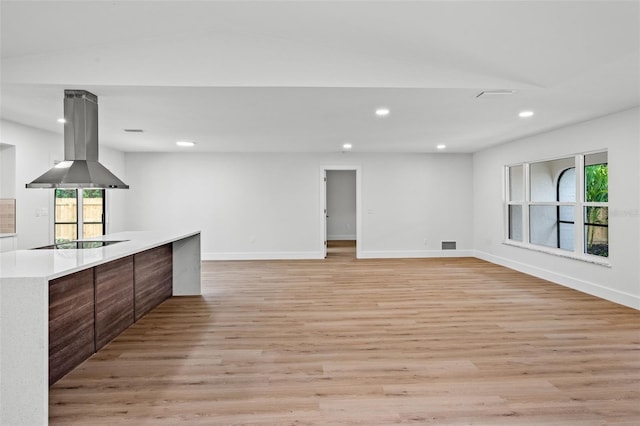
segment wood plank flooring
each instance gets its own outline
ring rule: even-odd
[[[331,247],[327,260],[203,262],[203,297],[174,297],[164,302],[50,389],[50,424],[101,425],[336,425],[441,424],[468,425],[640,425],[640,312],[473,258],[429,259],[354,260],[353,246],[343,243]]]

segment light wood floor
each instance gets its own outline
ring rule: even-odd
[[[328,259],[319,261],[261,261],[203,262],[203,297],[178,297],[168,300],[50,389],[50,423],[86,425],[114,424],[149,425],[202,424],[207,425],[371,425],[394,424],[640,425],[640,316],[639,312],[472,258],[436,259],[354,260],[352,245],[332,246]]]

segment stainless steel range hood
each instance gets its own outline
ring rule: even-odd
[[[84,90],[64,90],[64,117],[66,121],[64,131],[64,155],[65,161],[60,162],[48,171],[30,183],[26,184],[26,188],[115,188],[128,189],[129,187],[106,168],[98,162],[98,111],[97,96]]]

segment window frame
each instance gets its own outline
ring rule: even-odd
[[[582,221],[582,227],[581,232],[583,235],[583,251],[590,256],[600,257],[605,259],[610,257],[609,246],[609,196],[608,198],[609,189],[607,185],[607,202],[586,201],[586,198],[583,204],[583,208],[580,213]],[[587,226],[592,226],[606,228],[607,230],[607,257],[600,256],[587,253],[588,247],[587,249],[588,240],[586,236]],[[607,224],[588,223],[586,217],[586,209],[589,207],[598,207],[607,209]],[[608,172],[608,155],[606,163],[599,163],[587,164],[583,161],[582,168],[583,179],[585,180],[583,190],[583,196],[585,199],[587,190],[586,185],[587,167],[607,164],[607,174]]]
[[[78,206],[78,188],[56,188],[53,192],[53,243],[56,244],[58,243],[58,236],[56,230],[58,225],[75,225],[76,231],[76,239],[79,239],[79,214],[80,210]],[[58,190],[65,191],[75,191],[76,209],[76,220],[71,222],[69,221],[58,221],[57,208],[57,199],[62,197],[57,197]],[[63,243],[63,240],[59,241]],[[67,198],[72,198],[70,197],[64,197]]]
[[[106,195],[107,191],[105,189],[95,188],[84,188],[82,191],[82,196],[78,203],[78,210],[79,218],[81,215],[81,223],[78,225],[81,226],[82,232],[78,234],[84,238],[84,226],[88,224],[102,224],[102,235],[106,235]],[[84,220],[84,202],[85,198],[84,194],[84,190],[92,190],[97,189],[102,192],[102,197],[101,222],[89,222]]]
[[[575,208],[574,211],[574,221],[561,220],[561,205],[558,205],[556,210],[557,243],[559,249],[561,244],[561,239],[562,233],[560,224],[572,224],[574,227],[574,252],[575,250],[575,234],[576,230],[575,217]],[[573,169],[574,173],[578,173],[574,165],[573,167],[566,168],[561,171],[558,176],[556,184],[556,199],[560,204],[560,193],[561,181],[565,173]],[[576,175],[575,179],[579,179]],[[576,186],[577,188],[577,181]]]
[[[53,213],[53,243],[56,244],[57,242],[56,225],[75,225],[76,229],[76,239],[71,241],[81,240],[84,239],[84,224],[102,224],[102,235],[107,234],[107,229],[106,190],[98,188],[56,188],[53,193]],[[56,203],[56,194],[58,189],[63,190],[74,190],[76,193],[76,222],[57,222]],[[84,189],[99,189],[102,193],[102,222],[84,222]]]
[[[503,174],[504,178],[503,199],[504,244],[559,256],[607,266],[611,264],[612,253],[609,248],[607,257],[587,253],[585,229],[585,221],[584,212],[586,207],[605,207],[609,210],[609,202],[585,202],[586,195],[585,186],[585,155],[602,153],[607,154],[607,162],[602,164],[609,164],[607,148],[592,151],[532,161],[511,164],[504,166]],[[574,167],[582,173],[576,173],[576,202],[544,201],[531,201],[531,186],[530,165],[542,162],[573,158],[574,162]],[[558,211],[561,206],[572,206],[574,210],[574,251],[531,243],[530,226],[530,206],[556,206]],[[511,185],[510,168],[522,166],[522,175],[519,179],[523,184],[522,192],[525,198],[521,201],[511,201]],[[521,206],[522,216],[521,221],[522,227],[521,231],[522,241],[511,239],[510,207],[514,205]],[[566,169],[556,176],[556,195],[560,176]],[[607,241],[610,246],[610,238],[608,237]],[[605,226],[609,228],[610,222]]]

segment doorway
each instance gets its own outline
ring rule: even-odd
[[[54,194],[54,243],[58,243],[63,242],[97,237],[105,234],[105,189],[88,188],[86,189],[55,189]]]
[[[357,167],[344,167],[336,168],[324,167],[323,171],[324,177],[324,197],[323,238],[325,242],[325,258],[349,258],[354,259],[358,257],[359,248],[358,244],[360,235],[359,182],[359,171]]]

